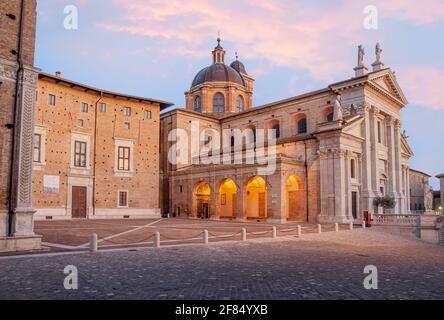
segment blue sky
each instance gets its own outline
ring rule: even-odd
[[[370,65],[374,60],[374,44],[379,41],[382,45],[384,63],[395,71],[410,104],[402,112],[402,125],[409,135],[409,142],[415,154],[411,161],[411,167],[435,175],[444,172],[444,58],[444,0],[417,1],[411,0],[372,1],[378,13],[378,28],[369,30],[363,26],[367,1],[359,1],[230,0],[223,1],[193,0],[184,1],[178,0],[38,0],[36,66],[49,73],[60,71],[66,78],[110,90],[172,101],[179,107],[184,106],[184,92],[188,89],[195,74],[211,62],[211,51],[220,32],[227,55],[227,63],[232,61],[237,50],[248,71],[255,79],[254,106],[325,87],[330,83],[352,77],[356,63],[357,45],[362,44],[366,49],[366,64]],[[78,30],[64,29],[64,7],[73,4],[78,10]],[[438,179],[432,179],[432,186],[438,187]]]

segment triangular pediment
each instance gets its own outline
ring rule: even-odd
[[[376,89],[381,90],[384,94],[388,95],[395,100],[397,100],[401,105],[405,106],[408,102],[398,82],[394,73],[389,69],[382,70],[384,71],[374,73],[369,76],[369,81]]]
[[[407,138],[403,135],[401,135],[401,153],[410,158],[410,156],[411,158],[414,154],[408,143]]]

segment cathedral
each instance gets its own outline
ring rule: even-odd
[[[325,88],[253,108],[253,90],[254,79],[245,66],[238,58],[229,65],[225,63],[225,52],[219,40],[212,53],[212,64],[198,72],[185,96],[186,107],[161,114],[160,137],[161,210],[164,214],[169,213],[175,216],[221,220],[258,221],[281,223],[292,221],[328,223],[361,222],[365,212],[378,213],[381,209],[375,206],[375,197],[392,196],[397,203],[390,213],[409,213],[409,159],[413,154],[407,142],[407,136],[400,131],[401,123],[400,112],[408,103],[398,83],[394,72],[381,61],[381,48],[377,43],[375,61],[370,72],[364,62],[364,48],[359,47],[357,64],[352,78],[334,83]],[[226,156],[227,147],[229,157],[239,151],[246,160],[249,146],[256,152],[264,147],[258,144],[259,131],[271,132],[275,142],[275,167],[273,173],[265,174],[260,170],[265,164],[258,161],[211,163],[200,161],[201,155],[193,151],[193,141],[186,139],[181,142],[192,150],[184,156],[187,161],[171,162],[171,153],[178,153],[171,132],[180,130],[192,136],[197,124],[199,137],[197,150],[217,140],[222,147],[211,151],[211,156]],[[235,140],[224,132],[250,130],[254,135],[243,135],[241,140]]]

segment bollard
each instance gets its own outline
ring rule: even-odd
[[[302,227],[299,225],[298,224],[296,231],[297,229],[297,237],[301,237],[302,235]]]
[[[154,232],[153,235],[153,247],[156,248],[160,248],[160,232]]]
[[[335,223],[335,232],[339,232],[339,224],[337,223]]]
[[[349,226],[349,230],[353,230],[353,222],[350,222]]]
[[[209,235],[208,230],[204,230],[203,233],[203,238],[204,244],[207,244],[205,245],[209,244]]]
[[[317,226],[317,230],[318,234],[322,233],[322,228],[321,224],[318,224]]]
[[[275,226],[273,226],[272,233],[272,238],[277,238],[277,230]]]
[[[242,241],[246,241],[247,239],[247,232],[245,228],[242,228],[241,231],[241,239]]]
[[[93,252],[97,252],[98,250],[98,238],[97,234],[93,233],[90,238],[90,251]]]
[[[362,229],[365,229],[366,227],[366,223],[364,220],[362,223]]]

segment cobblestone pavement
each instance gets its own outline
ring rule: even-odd
[[[362,229],[337,233],[309,234],[302,238],[256,239],[245,242],[229,242],[212,244],[208,246],[197,245],[129,251],[37,256],[20,258],[0,258],[0,299],[261,299],[444,299],[444,248],[424,243],[405,236],[393,234],[383,231]],[[66,291],[63,286],[64,275],[63,270],[67,264],[77,266],[79,274],[79,287],[77,291]],[[363,272],[365,265],[375,265],[378,269],[378,290],[367,290],[362,286],[365,276]]]

